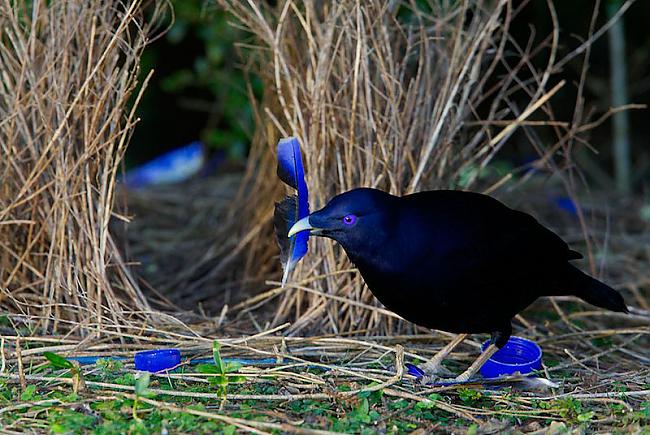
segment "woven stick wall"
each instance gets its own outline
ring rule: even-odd
[[[136,121],[134,114],[143,86],[138,80],[140,55],[159,24],[163,8],[153,2],[148,2],[145,21],[142,1],[67,0],[47,2],[39,0],[29,2],[2,0],[0,4],[0,69],[2,76],[0,91],[0,230],[0,302],[3,311],[28,315],[33,319],[40,319],[38,326],[56,329],[63,323],[82,323],[85,327],[120,324],[125,317],[148,308],[148,304],[121,258],[108,227],[112,216],[117,173],[131,131]]]

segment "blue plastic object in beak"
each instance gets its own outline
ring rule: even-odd
[[[296,195],[290,196],[275,205],[274,224],[284,270],[282,285],[284,286],[292,269],[303,256],[307,255],[309,232],[305,231],[288,237],[288,230],[297,222],[309,215],[308,190],[306,185],[299,141],[294,137],[279,140],[277,151],[278,164],[277,169],[278,177],[287,185],[296,190]]]

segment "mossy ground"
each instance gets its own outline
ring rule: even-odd
[[[186,365],[168,375],[156,375],[144,382],[131,365],[108,359],[100,359],[95,364],[81,367],[79,373],[85,387],[73,381],[75,374],[44,359],[35,359],[25,363],[22,371],[25,383],[22,388],[17,363],[8,358],[0,385],[0,427],[7,432],[91,433],[96,434],[131,433],[138,434],[161,433],[231,433],[254,430],[273,433],[316,430],[352,433],[425,433],[434,432],[479,433],[513,432],[562,433],[574,430],[588,431],[641,432],[650,430],[650,400],[642,395],[625,395],[631,388],[623,382],[611,384],[609,391],[621,394],[605,398],[577,398],[565,393],[551,399],[541,398],[554,393],[532,394],[507,385],[497,389],[485,389],[478,386],[427,389],[408,376],[389,387],[373,390],[375,383],[366,381],[312,367],[288,368],[276,376],[268,369],[253,377],[246,366],[235,365],[236,373],[228,373],[228,363],[221,363],[225,378],[207,374],[208,370]],[[313,391],[327,397],[305,398],[305,385],[297,385],[285,374],[294,372],[298,376],[309,376],[327,381]],[[557,371],[554,378],[556,382],[575,383],[575,371]],[[366,367],[371,370],[390,366],[392,359],[387,356]],[[245,395],[258,396],[264,398],[246,399]],[[39,344],[31,342],[31,350]],[[345,393],[362,390],[351,395]]]

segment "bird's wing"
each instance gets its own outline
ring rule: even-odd
[[[532,216],[526,213],[511,209],[508,210],[511,216],[513,233],[516,237],[520,235],[523,237],[522,241],[533,243],[549,255],[555,255],[564,260],[570,260],[583,258],[582,254],[571,249],[567,243],[555,233],[541,224]]]
[[[554,262],[582,258],[581,254],[572,250],[559,236],[539,223],[533,216],[510,208],[494,198],[477,193],[439,190],[411,195],[404,197],[410,204],[406,209],[411,211],[411,218],[427,225],[427,231],[420,235],[420,243],[429,245],[435,255],[447,256],[491,258],[490,263],[499,262],[549,261]],[[410,228],[419,228],[415,223],[409,223]]]

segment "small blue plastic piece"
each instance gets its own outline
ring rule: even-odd
[[[425,372],[421,369],[415,365],[411,363],[406,363],[405,366],[407,370],[407,373],[417,378],[422,378],[425,374]]]
[[[153,185],[169,184],[176,183],[186,180],[200,172],[205,163],[206,159],[205,147],[201,142],[197,141],[182,147],[174,149],[159,156],[150,161],[128,171],[125,175],[124,182],[127,187],[137,189]]]
[[[277,146],[277,157],[278,161],[277,172],[278,177],[286,184],[297,191],[297,199],[295,202],[296,209],[287,217],[287,227],[289,228],[297,221],[309,215],[308,190],[305,179],[305,175],[301,152],[300,144],[297,138],[293,137],[280,139]],[[304,231],[292,236],[289,240],[286,263],[287,264],[283,264],[284,270],[282,281],[283,287],[291,271],[301,258],[305,256],[308,250],[309,231]]]
[[[536,343],[530,340],[515,336],[511,336],[505,346],[497,351],[480,369],[481,374],[484,378],[489,379],[496,378],[503,375],[511,375],[517,372],[525,374],[541,369],[542,365],[542,350]],[[483,342],[482,349],[484,350],[489,346],[490,341]]]
[[[152,372],[158,372],[171,369],[179,365],[181,360],[181,352],[177,349],[156,349],[158,350],[153,350],[137,352],[134,357],[135,367],[138,370]]]
[[[555,205],[560,209],[570,214],[575,216],[578,212],[577,207],[574,201],[570,197],[564,196],[555,196],[554,201]]]

